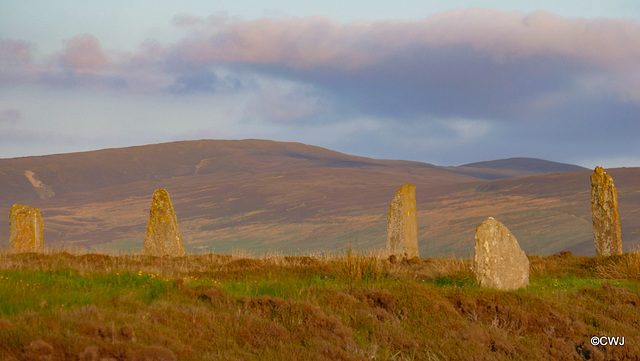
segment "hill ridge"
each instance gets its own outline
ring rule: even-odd
[[[592,247],[589,196],[589,171],[535,174],[501,168],[443,167],[425,163],[397,160],[384,160],[354,156],[302,143],[261,140],[195,140],[55,155],[0,160],[0,209],[9,209],[14,202],[41,208],[45,224],[45,243],[50,247],[77,246],[93,251],[140,251],[152,193],[159,188],[165,188],[171,195],[188,252],[229,252],[240,247],[255,252],[302,252],[335,251],[347,248],[350,239],[358,238],[358,249],[384,248],[389,202],[404,183],[416,184],[420,253],[425,256],[465,253],[473,247],[473,228],[490,215],[512,229],[525,251],[546,254],[568,249],[588,255]],[[620,196],[621,215],[640,209],[640,168],[611,170]],[[626,217],[622,224],[625,249],[640,241],[633,236],[640,233],[640,227]],[[34,172],[38,181],[47,186],[55,196],[43,200],[25,174],[27,170]],[[0,217],[0,247],[8,244],[9,226],[7,217]]]
[[[590,169],[571,164],[552,161],[537,158],[525,157],[514,157],[509,158],[469,163],[451,168],[460,173],[488,180],[518,177],[541,174],[556,173],[576,171],[585,171]]]

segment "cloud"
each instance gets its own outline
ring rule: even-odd
[[[451,119],[443,123],[448,127],[456,133],[460,141],[467,142],[474,139],[481,138],[486,135],[491,128],[490,122],[485,122],[477,120],[461,119]]]
[[[610,68],[635,68],[640,54],[640,25],[635,20],[619,19],[596,19],[566,18],[547,12],[542,11],[526,14],[480,9],[468,9],[448,12],[432,16],[425,25],[425,30],[431,30],[427,42],[438,46],[449,45],[460,45],[469,46],[490,53],[496,61],[505,61],[539,55],[555,55],[579,59]]]
[[[128,57],[126,53],[117,51],[107,52],[102,46],[99,40],[91,34],[81,34],[65,42],[63,50],[48,57],[34,74],[40,83],[56,87],[84,87],[99,88],[122,89],[127,87],[127,78],[132,75],[126,71]]]
[[[377,117],[397,116],[402,118],[431,117],[489,118],[508,120],[539,119],[546,111],[564,107],[561,99],[611,97],[611,102],[631,102],[640,104],[640,78],[628,75],[640,73],[640,24],[632,20],[616,19],[571,19],[544,12],[526,14],[480,9],[452,11],[417,20],[362,21],[343,24],[324,17],[319,17],[216,22],[198,28],[173,47],[172,53],[180,64],[195,67],[214,67],[223,64],[229,68],[291,79],[323,88],[349,106]]]
[[[330,64],[344,66],[348,64],[356,66],[365,61],[365,54],[360,54],[355,48],[346,50],[344,46],[358,35],[347,31],[347,27],[324,17],[314,17],[310,18],[272,19],[262,19],[246,22],[228,22],[221,25],[216,23],[212,26],[193,34],[178,45],[178,50],[186,60],[196,63],[205,64],[213,62],[234,62],[264,64],[281,64],[294,68],[303,68]]]
[[[240,72],[282,77],[304,83],[312,83],[340,92],[341,96],[386,115],[404,110],[420,113],[458,97],[465,101],[466,113],[463,108],[458,115],[468,116],[470,112],[487,112],[473,116],[494,115],[504,109],[499,100],[505,103],[537,101],[547,93],[574,91],[577,86],[587,82],[604,84],[597,92],[610,91],[621,99],[640,103],[640,77],[626,75],[640,72],[640,24],[634,20],[565,18],[546,12],[522,13],[480,9],[465,9],[446,12],[415,20],[360,21],[342,23],[320,16],[301,18],[270,18],[248,21],[234,20],[223,14],[202,17],[183,14],[174,16],[173,24],[188,30],[184,38],[175,45],[149,41],[135,52],[129,53],[105,50],[93,35],[83,34],[69,40],[59,57],[59,69],[48,69],[49,73],[108,75],[133,88],[155,87],[160,91],[173,82],[173,89],[205,87],[194,75],[202,75],[213,81],[212,69],[223,67]],[[28,45],[0,42],[0,58],[13,63],[29,63],[30,57]],[[383,88],[395,92],[399,96],[383,96]],[[88,79],[87,83],[103,81],[102,77]],[[1,49],[19,46],[19,51]]]
[[[533,56],[558,56],[575,58],[609,68],[636,68],[640,54],[640,26],[636,21],[620,19],[577,19],[565,18],[546,12],[538,12],[527,14],[481,9],[467,9],[451,11],[416,20],[362,21],[342,24],[325,17],[293,18],[227,22],[196,32],[182,42],[181,48],[186,57],[195,62],[210,62],[223,61],[271,64],[283,64],[295,68],[326,67],[341,69],[350,69],[367,67],[415,49],[434,49],[446,47],[465,47],[488,54],[495,61],[501,63]]]
[[[0,82],[7,82],[28,81],[32,70],[32,48],[30,44],[22,41],[6,40],[0,39]]]
[[[0,40],[0,64],[4,67],[30,65],[32,58],[32,54],[31,47],[28,43],[20,41],[4,40]]]
[[[392,152],[399,157],[428,160],[437,151],[442,162],[459,164],[483,159],[455,159],[461,153],[489,159],[497,156],[532,156],[554,159],[557,154],[576,159],[594,158],[594,143],[612,154],[640,150],[631,138],[638,130],[637,120],[640,115],[640,24],[635,20],[567,18],[546,12],[522,13],[480,9],[463,9],[436,14],[423,19],[340,22],[321,16],[301,18],[272,18],[244,21],[217,14],[207,17],[177,15],[172,19],[173,30],[185,36],[172,44],[150,39],[132,52],[104,48],[96,37],[86,33],[70,39],[52,61],[34,64],[29,43],[0,40],[0,80],[13,75],[12,81],[41,81],[50,87],[100,87],[121,95],[143,94],[161,99],[208,99],[212,105],[232,104],[224,129],[215,127],[217,134],[249,134],[253,137],[273,137],[285,133],[290,141],[306,131],[317,135],[316,145],[349,140],[362,147],[375,143],[377,149],[351,148],[361,154],[385,156],[379,152]],[[320,139],[322,134],[336,134],[330,141]],[[194,129],[208,128],[208,124],[196,124]]]
[[[75,71],[91,73],[103,70],[112,64],[112,60],[108,54],[104,51],[98,39],[89,34],[82,34],[71,39],[66,44],[64,52],[60,58],[63,65]]]
[[[224,74],[220,75],[213,71],[207,70],[202,70],[197,72],[193,72],[178,76],[168,88],[168,91],[174,94],[210,93],[217,93],[222,92],[227,93],[239,90],[245,86],[242,80],[230,74]]]
[[[284,124],[297,123],[304,123],[310,120],[316,119],[321,115],[328,115],[332,106],[331,101],[331,97],[322,93],[312,85],[304,84],[280,79],[258,78],[256,84],[259,90],[255,92],[247,107],[248,116],[252,118],[260,118],[268,122]]]

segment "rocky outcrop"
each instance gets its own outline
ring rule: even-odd
[[[622,254],[622,247],[620,223],[618,210],[617,193],[616,188],[610,175],[607,174],[602,167],[597,166],[594,172],[591,176],[591,210],[596,253],[602,256],[617,255]]]
[[[29,181],[40,199],[47,199],[51,198],[55,196],[55,194],[51,187],[46,185],[37,179],[34,172],[30,170],[26,170],[24,173],[25,176]]]
[[[490,217],[476,228],[474,264],[473,268],[480,286],[504,290],[512,290],[525,287],[529,284],[529,260],[508,228],[494,218]]]
[[[390,205],[390,210],[388,218],[386,251],[389,255],[393,255],[411,258],[419,256],[418,248],[416,210],[415,193],[415,185],[404,184],[398,191]]]
[[[37,208],[16,204],[11,207],[9,216],[10,220],[10,248],[12,252],[42,252],[44,249],[44,226],[40,211]]]
[[[154,192],[149,219],[146,229],[143,247],[142,255],[163,256],[183,256],[185,253],[181,234],[178,225],[177,218],[168,193],[165,189],[159,189]]]

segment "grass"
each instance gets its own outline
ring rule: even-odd
[[[161,280],[158,274],[144,274],[140,272],[136,274],[130,272],[102,274],[85,273],[81,275],[78,271],[71,269],[60,271],[34,271],[27,269],[0,272],[0,314],[5,315],[14,314],[26,309],[46,311],[56,308],[79,306],[91,304],[103,304],[106,299],[113,298],[116,294],[132,293],[148,304],[166,291],[168,279]]]
[[[331,275],[336,281],[346,283],[350,289],[357,284],[381,281],[389,275],[388,267],[386,262],[382,262],[379,258],[372,254],[368,256],[357,252],[353,252],[349,244],[346,254],[340,254],[334,259],[330,260],[330,265],[332,269]]]
[[[259,257],[238,250],[231,256],[209,254],[179,258],[160,258],[125,255],[116,256],[65,253],[25,254],[0,253],[0,360],[298,360],[525,360],[536,359],[607,360],[640,358],[640,338],[636,329],[640,321],[639,270],[638,253],[599,258],[573,257],[569,255],[544,257],[530,256],[531,274],[529,288],[505,292],[477,287],[469,259],[415,259],[391,262],[380,254],[348,251],[342,254],[306,256],[263,255]],[[625,346],[591,346],[590,336],[626,336]]]
[[[640,253],[637,249],[636,251],[617,256],[613,258],[608,262],[602,265],[598,265],[597,270],[596,270],[599,275],[605,278],[622,279],[640,281]]]

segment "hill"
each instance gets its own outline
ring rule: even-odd
[[[430,222],[419,229],[419,239],[428,239],[426,247],[434,247],[433,251],[427,250],[426,254],[444,254],[459,250],[464,257],[470,254],[475,227],[489,214],[505,223],[516,237],[522,248],[529,254],[547,255],[566,250],[583,255],[594,255],[590,195],[590,171],[573,172],[545,174],[533,176],[455,184],[445,187],[427,188],[426,192],[432,194],[431,198],[421,200],[418,218]],[[624,250],[634,250],[640,243],[640,230],[635,219],[640,207],[640,189],[637,180],[640,175],[640,168],[607,169],[607,173],[612,176],[617,187]]]
[[[7,159],[0,160],[2,194],[0,194],[0,205],[7,210],[13,203],[25,203],[42,209],[46,227],[45,236],[48,244],[81,246],[91,249],[135,250],[140,248],[153,190],[165,187],[171,195],[189,249],[213,250],[229,252],[234,248],[301,251],[333,249],[338,237],[343,248],[352,231],[373,225],[379,217],[371,218],[371,211],[382,214],[398,188],[405,182],[428,184],[469,181],[476,178],[454,173],[433,165],[416,162],[381,160],[352,156],[309,145],[259,140],[201,140],[56,155]],[[8,222],[2,218],[0,225],[2,241],[6,244],[8,237]],[[384,230],[384,224],[374,226]],[[41,191],[44,186],[49,197]]]
[[[518,177],[542,174],[578,171],[584,171],[589,169],[570,164],[555,162],[540,159],[519,157],[517,158],[512,158],[471,163],[451,168],[456,172],[484,179],[498,179]]]
[[[318,147],[301,144],[263,140],[195,140],[84,152],[20,158],[0,159],[1,175],[0,180],[3,191],[0,195],[0,201],[4,203],[48,197],[42,195],[37,188],[49,187],[52,194],[62,195],[71,193],[88,192],[107,187],[114,187],[142,181],[153,181],[178,177],[192,177],[215,174],[224,177],[230,173],[252,175],[263,173],[280,173],[298,169],[343,169],[372,167],[384,173],[390,169],[398,171],[417,171],[429,181],[438,182],[448,178],[453,182],[472,179],[464,176],[458,176],[447,170],[425,163],[402,161],[379,160],[349,155]]]
[[[441,167],[425,163],[357,157],[303,144],[256,140],[200,140],[36,157],[0,159],[0,209],[8,210],[13,203],[21,203],[41,208],[45,224],[45,244],[55,247],[78,247],[94,252],[140,251],[153,192],[158,188],[167,188],[173,201],[188,252],[231,253],[235,248],[258,252],[310,253],[345,249],[349,243],[356,249],[383,248],[386,240],[386,220],[390,202],[398,188],[405,183],[416,184],[421,256],[457,254],[468,255],[472,247],[474,227],[488,216],[496,217],[512,229],[526,253],[543,255],[569,250],[582,254],[593,254],[589,197],[589,170],[490,180],[462,173],[455,167]],[[640,207],[640,168],[609,170],[618,188],[622,218],[623,244],[626,250],[640,243],[640,225],[633,221],[633,215]],[[0,219],[0,246],[8,246],[9,229],[8,216]]]

